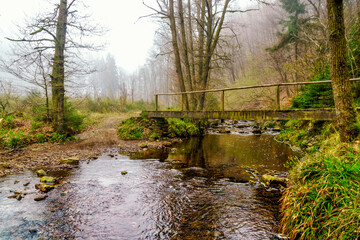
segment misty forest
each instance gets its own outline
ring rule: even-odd
[[[43,8],[25,16],[12,25],[10,33],[0,40],[0,213],[0,239],[360,239],[360,211],[357,205],[360,194],[360,124],[358,114],[360,101],[360,0],[138,0],[147,13],[138,16],[135,26],[150,22],[157,27],[146,58],[133,71],[116,62],[123,53],[108,50],[106,42],[112,30],[94,19],[95,10],[83,0],[43,0]],[[126,8],[126,4],[114,1],[107,7]],[[122,36],[118,36],[118,44],[122,44]]]

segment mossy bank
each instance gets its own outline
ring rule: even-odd
[[[360,235],[360,210],[359,206],[360,192],[360,164],[359,141],[356,140],[351,143],[341,143],[338,133],[332,122],[311,122],[289,121],[286,125],[286,130],[282,132],[277,136],[277,140],[287,142],[301,152],[303,157],[289,160],[288,165],[290,169],[289,182],[290,184],[282,199],[282,219],[281,224],[283,233],[285,233],[289,239],[359,239]]]
[[[118,127],[118,137],[123,140],[148,140],[152,141],[161,140],[166,140],[172,138],[185,138],[193,136],[198,136],[203,134],[207,123],[205,121],[201,121],[188,119],[180,119],[150,118],[144,115],[138,117],[132,117],[125,120],[120,123]]]

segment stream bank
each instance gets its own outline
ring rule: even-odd
[[[360,235],[360,228],[359,219],[360,211],[357,205],[358,200],[360,196],[360,151],[359,147],[360,143],[358,138],[348,143],[342,143],[336,128],[332,122],[290,121],[285,125],[287,129],[278,135],[277,139],[292,145],[302,153],[301,158],[293,158],[288,166],[291,168],[289,176],[289,188],[286,189],[281,205],[283,216],[281,223],[283,233],[287,234],[291,239],[324,239],[328,240],[337,239],[359,239]]]

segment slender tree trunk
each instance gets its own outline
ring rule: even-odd
[[[185,29],[184,12],[182,0],[178,0],[178,5],[179,17],[180,25],[181,39],[183,46],[182,45],[183,50],[184,62],[186,75],[188,80],[189,90],[192,91],[193,91],[193,84],[191,72],[191,68],[189,59],[188,48],[186,33]],[[194,105],[194,95],[192,94],[190,94],[190,99],[191,105]]]
[[[60,0],[56,33],[55,52],[53,62],[53,69],[52,73],[51,78],[53,105],[53,118],[55,122],[56,131],[62,134],[65,130],[64,115],[64,103],[65,99],[64,97],[65,93],[64,84],[64,80],[65,76],[64,71],[64,55],[66,35],[67,13],[67,0]]]
[[[329,39],[331,58],[331,71],[332,85],[337,118],[340,132],[340,137],[342,142],[346,142],[356,137],[359,132],[359,122],[352,95],[350,86],[348,69],[347,65],[346,50],[345,28],[344,21],[344,17],[343,0],[327,0],[328,21],[329,27]]]
[[[180,57],[178,44],[177,37],[177,32],[175,19],[174,10],[174,0],[169,0],[169,13],[170,25],[172,36],[172,43],[175,57],[175,61],[176,71],[181,92],[186,92],[186,89],[184,81],[182,69],[181,64],[181,59]],[[189,110],[189,104],[188,99],[186,94],[182,94],[183,103],[181,104],[185,104],[185,106],[186,110]]]
[[[47,119],[45,120],[49,121],[50,119],[50,111],[49,100],[48,87],[46,83],[44,90],[45,90],[46,106],[46,117]]]
[[[191,4],[191,0],[188,0],[188,27],[189,31],[188,36],[190,47],[190,56],[191,72],[193,83],[193,89],[195,89],[195,59],[194,54],[195,56],[194,50],[193,35],[192,16]],[[194,105],[193,107],[195,107]]]
[[[211,1],[206,1],[207,13],[207,18],[206,41],[206,45],[204,65],[202,74],[201,79],[201,87],[203,91],[207,88],[208,80],[210,76],[211,62],[212,57],[218,43],[220,37],[220,33],[225,19],[225,15],[229,4],[231,0],[225,0],[223,8],[221,17],[214,29],[213,28],[213,17]],[[203,110],[205,105],[205,93],[202,93],[200,97],[199,108],[201,110]]]
[[[200,84],[201,84],[201,80],[203,73],[204,52],[204,48],[205,44],[204,45],[205,37],[205,1],[207,0],[199,0],[198,6],[197,9],[197,15],[199,20],[197,22],[197,28],[199,36],[198,45],[198,49],[197,47],[198,54],[197,59],[198,57],[197,66],[197,75],[196,90],[197,90],[201,89]],[[200,101],[198,99],[198,108],[200,109],[199,105]]]

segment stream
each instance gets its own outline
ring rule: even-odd
[[[284,165],[288,158],[294,155],[288,146],[274,141],[272,132],[259,135],[249,132],[231,131],[230,135],[212,132],[204,136],[187,140],[166,151],[151,151],[146,149],[128,156],[123,155],[115,149],[110,149],[95,160],[80,162],[79,166],[73,169],[47,173],[59,179],[58,187],[48,193],[48,198],[42,201],[34,201],[34,197],[39,194],[34,187],[40,180],[32,171],[0,178],[0,239],[180,239],[262,239],[283,239],[278,232],[280,190],[276,188],[265,188],[259,179],[262,174],[274,174],[283,176],[287,174]],[[16,190],[26,194],[20,201],[8,197]]]

